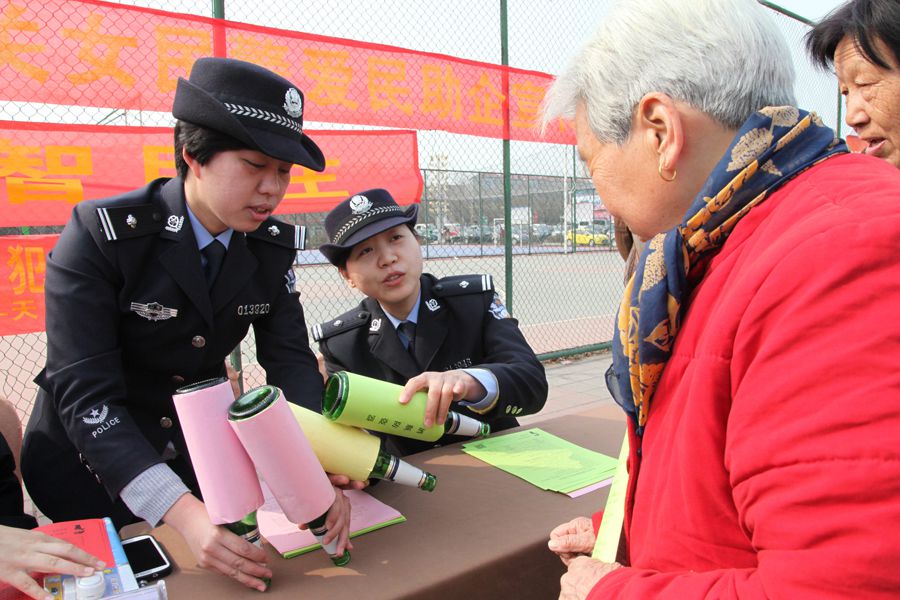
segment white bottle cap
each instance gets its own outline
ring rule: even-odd
[[[104,596],[105,590],[105,582],[103,572],[97,571],[92,575],[84,577],[78,577],[76,580],[76,596],[77,600],[99,600]]]

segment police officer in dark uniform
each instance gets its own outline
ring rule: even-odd
[[[211,522],[201,501],[171,396],[180,386],[225,374],[224,359],[254,327],[258,359],[269,381],[295,402],[321,398],[323,385],[309,342],[292,268],[297,249],[304,246],[304,230],[271,217],[286,192],[293,163],[321,171],[326,163],[318,146],[302,132],[303,94],[287,80],[250,62],[204,57],[194,64],[189,80],[179,79],[174,102],[176,178],[155,180],[143,188],[110,198],[79,203],[48,259],[45,288],[48,349],[47,364],[35,380],[41,388],[24,439],[21,473],[35,504],[53,521],[110,515],[118,527],[142,517],[153,525],[164,520],[184,536],[201,566],[228,574],[249,587],[265,589],[261,577],[271,577],[264,552]],[[344,546],[350,510],[340,492],[329,517]]]
[[[326,215],[325,226],[330,241],[319,248],[349,284],[367,296],[356,308],[313,328],[328,374],[343,370],[406,386],[397,401],[407,402],[417,390],[428,389],[428,406],[422,420],[425,426],[444,421],[450,408],[491,424],[494,431],[517,426],[516,415],[537,413],[544,405],[548,391],[544,369],[497,295],[490,275],[465,275],[438,279],[422,271],[421,247],[413,229],[416,220],[418,204],[402,210],[386,189],[372,189],[350,197]],[[395,436],[386,436],[387,450],[402,455],[424,450],[432,444]],[[445,435],[438,444],[451,443],[461,438]]]

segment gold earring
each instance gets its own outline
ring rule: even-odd
[[[673,170],[673,174],[671,178],[668,178],[663,175],[663,163],[661,160],[658,165],[658,173],[661,179],[667,182],[672,182],[676,179],[677,175],[677,169]]]

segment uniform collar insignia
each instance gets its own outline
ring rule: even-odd
[[[440,305],[436,299],[433,298],[428,300],[425,304],[428,309],[432,312],[434,312],[440,309]]]
[[[183,226],[185,216],[170,215],[167,220],[167,225],[166,223],[165,229],[173,233],[178,233]]]
[[[177,316],[179,310],[165,307],[157,302],[153,302],[146,304],[131,302],[130,309],[142,317],[151,321],[156,321],[167,320]]]
[[[371,322],[369,330],[371,332],[377,332],[381,329],[382,319],[378,318],[374,318]]]

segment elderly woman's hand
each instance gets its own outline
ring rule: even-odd
[[[579,556],[590,555],[593,549],[596,539],[591,520],[585,517],[578,517],[566,523],[559,525],[550,532],[549,549],[557,554],[565,565],[569,565],[572,560]]]
[[[586,556],[581,556],[574,559],[569,563],[567,573],[562,576],[559,600],[585,600],[595,585],[606,575],[616,569],[622,566],[617,563],[606,563],[598,561]]]

